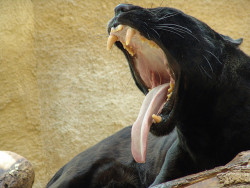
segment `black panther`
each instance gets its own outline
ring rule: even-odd
[[[109,36],[107,44],[109,50],[114,43],[123,52],[127,59],[135,83],[142,92],[146,95],[137,119],[132,127],[127,127],[78,155],[58,171],[50,181],[46,187],[129,187],[144,188],[193,173],[213,168],[227,163],[235,157],[239,152],[250,149],[250,58],[238,48],[243,39],[234,40],[216,32],[203,22],[176,9],[164,7],[146,9],[132,4],[120,4],[115,9],[115,16],[108,24],[108,30]]]

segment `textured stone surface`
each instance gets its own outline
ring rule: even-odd
[[[136,117],[144,96],[136,88],[132,79],[124,57],[121,52],[114,48],[109,52],[106,51],[106,24],[114,14],[113,8],[120,2],[137,4],[145,7],[168,6],[178,8],[202,20],[219,32],[236,38],[244,37],[242,48],[246,53],[250,54],[250,17],[249,12],[250,0],[203,0],[199,1],[191,0],[166,1],[158,0],[133,1],[95,0],[90,1],[76,0],[50,0],[46,1],[36,0],[24,0],[12,1],[0,0],[0,130],[0,145],[2,150],[10,150],[20,154],[32,162],[36,172],[36,179],[33,187],[44,187],[47,182],[58,169],[75,155],[116,131],[127,125],[132,124]]]
[[[31,188],[34,181],[35,174],[33,168],[32,164],[26,159],[23,157],[15,153],[8,151],[0,151],[0,188]]]

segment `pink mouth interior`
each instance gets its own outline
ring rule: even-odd
[[[149,92],[146,96],[144,100],[137,118],[133,125],[132,130],[131,136],[132,138],[131,149],[134,159],[139,163],[144,163],[146,159],[147,140],[150,128],[153,122],[152,115],[160,113],[166,101],[170,82],[174,83],[174,80],[171,76],[166,56],[162,49],[156,45],[150,45],[149,41],[141,40],[140,32],[136,32],[131,41],[128,47],[134,51],[133,60],[134,68],[146,87],[151,90]],[[112,34],[118,36],[118,40],[125,44],[125,40],[126,32],[129,26],[124,26],[123,30],[114,33]]]

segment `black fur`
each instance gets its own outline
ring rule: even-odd
[[[174,93],[175,97],[173,108],[173,113],[169,115],[170,108],[165,105],[161,114],[163,119],[161,123],[152,125],[151,132],[158,136],[149,135],[147,155],[145,164],[139,164],[134,161],[130,151],[131,143],[131,127],[126,128],[78,155],[57,172],[46,187],[144,187],[181,177],[185,175],[223,165],[232,160],[235,155],[242,151],[250,149],[250,58],[238,48],[242,40],[235,40],[214,31],[204,23],[175,9],[169,8],[162,8],[146,9],[131,5],[119,5],[115,10],[115,16],[110,22],[108,28],[121,24],[128,25],[136,29],[147,38],[156,42],[164,51],[168,59],[171,68],[175,74],[176,85]],[[142,92],[147,93],[147,89],[140,81],[133,68],[132,59],[119,42],[115,44],[123,51],[128,60],[132,75],[136,84]],[[179,25],[179,31],[171,29],[164,28],[162,24],[172,24]]]
[[[59,188],[70,187],[74,188],[81,187],[147,187],[152,183],[159,172],[164,161],[163,160],[167,151],[176,139],[176,132],[171,133],[169,136],[159,138],[152,135],[149,136],[149,147],[154,149],[148,151],[147,155],[148,161],[144,164],[136,163],[133,159],[130,149],[131,135],[131,127],[127,127],[112,136],[105,139],[101,142],[89,149],[81,153],[73,159],[62,168],[56,174],[50,181],[47,187],[61,187]]]

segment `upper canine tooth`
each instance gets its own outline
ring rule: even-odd
[[[118,37],[114,35],[110,35],[108,38],[107,43],[107,50],[110,50],[115,42],[118,40]]]
[[[136,31],[136,30],[130,27],[127,29],[127,31],[125,41],[126,41],[126,45],[130,45],[129,44],[133,36],[135,35]]]

